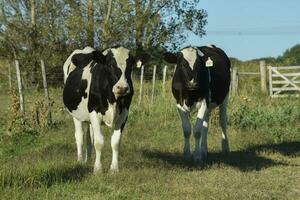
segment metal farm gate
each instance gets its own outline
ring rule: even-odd
[[[300,66],[285,66],[275,67],[269,66],[269,92],[271,97],[278,97],[295,96],[299,96],[300,92]]]

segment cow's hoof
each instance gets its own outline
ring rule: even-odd
[[[96,174],[102,172],[102,167],[100,166],[95,166],[94,169],[94,174]]]
[[[118,173],[119,172],[119,168],[114,166],[111,166],[110,168],[110,172],[114,174],[114,173]]]
[[[230,153],[229,149],[222,149],[222,152],[224,155],[228,155]]]
[[[202,166],[203,164],[203,159],[202,161],[201,157],[197,156],[198,157],[194,157],[194,164],[197,166]]]
[[[207,153],[208,155],[207,151],[202,151],[201,154],[202,160],[205,160],[207,157]]]
[[[77,162],[81,164],[85,163],[85,161],[82,156],[81,156],[77,158]]]
[[[222,140],[222,153],[226,155],[229,154],[230,151],[229,148],[228,142],[226,140]]]
[[[184,158],[184,160],[187,162],[191,162],[192,160],[192,154],[189,152],[184,152],[184,156],[183,154]]]

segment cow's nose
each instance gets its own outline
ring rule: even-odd
[[[123,94],[127,92],[129,88],[127,86],[123,87],[121,86],[117,86],[117,88],[121,94]]]

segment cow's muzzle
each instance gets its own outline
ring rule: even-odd
[[[113,91],[114,92],[116,96],[123,96],[127,95],[130,91],[129,87],[127,86],[116,86]]]

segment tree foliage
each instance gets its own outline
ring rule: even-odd
[[[139,50],[142,49],[149,50],[166,48],[177,49],[186,39],[186,34],[187,30],[191,31],[200,37],[205,34],[204,28],[206,24],[207,15],[205,11],[199,8],[199,0],[106,0],[100,1],[86,0],[2,0],[0,2],[0,57],[11,59],[20,59],[22,64],[23,70],[30,72],[35,72],[39,64],[39,59],[44,59],[49,69],[55,71],[60,71],[63,63],[68,54],[76,48],[82,48],[87,45],[93,46],[97,48],[104,48],[115,45],[124,45],[130,48]]]
[[[283,54],[283,55],[278,58],[278,60],[279,60],[285,63],[285,64],[292,65],[299,65],[300,63],[300,44],[298,44],[286,50]]]

